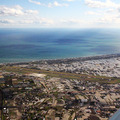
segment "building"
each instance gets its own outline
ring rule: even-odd
[[[0,90],[0,119],[2,119],[2,111],[3,99],[3,93],[1,89]]]
[[[12,76],[8,75],[7,75],[5,77],[4,75],[5,82],[5,84],[8,88],[8,86],[12,86]]]

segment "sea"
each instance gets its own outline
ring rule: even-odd
[[[24,28],[0,28],[0,63],[19,62],[33,61],[37,60],[46,59],[55,59],[72,58],[79,57],[92,56],[109,54],[113,54],[120,53],[120,29],[73,29],[43,28],[40,29],[36,28],[28,28],[30,29]]]

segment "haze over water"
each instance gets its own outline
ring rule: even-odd
[[[9,62],[19,62],[35,60],[44,59],[51,59],[68,58],[75,57],[90,56],[107,54],[111,54],[120,53],[120,38],[119,29],[0,29],[0,63]]]

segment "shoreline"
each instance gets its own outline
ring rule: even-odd
[[[14,62],[0,63],[0,65],[22,65],[32,63],[36,63],[45,62],[45,61],[49,63],[50,64],[54,62],[55,63],[63,63],[61,62],[67,63],[80,61],[83,62],[81,61],[94,60],[107,59],[120,57],[120,53],[116,54],[112,54],[100,55],[91,56],[79,57],[68,58],[58,59],[43,59],[30,61],[24,62]]]

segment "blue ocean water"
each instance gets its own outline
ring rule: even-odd
[[[120,29],[7,29],[3,28],[5,29],[0,29],[0,63],[13,62],[19,62],[36,60],[43,59],[51,59],[68,58],[75,57],[90,56],[108,54],[120,53]]]

